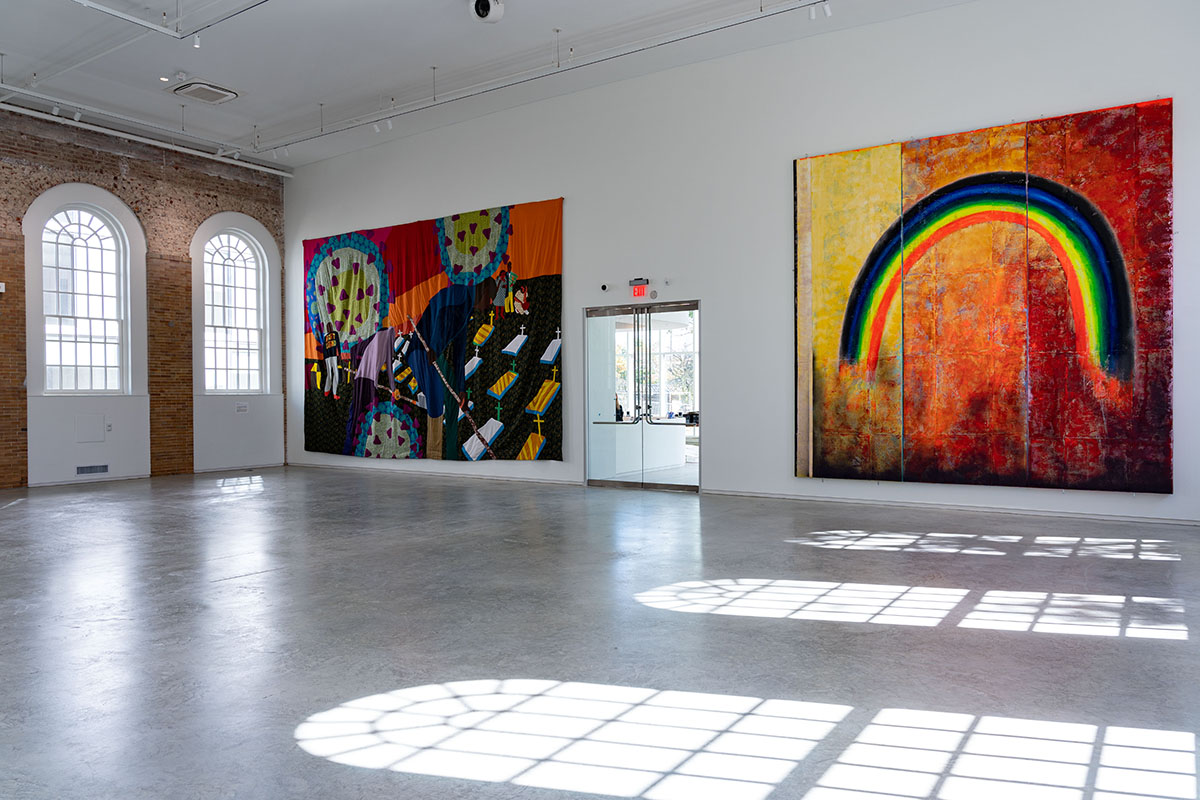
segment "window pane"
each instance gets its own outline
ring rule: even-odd
[[[205,385],[207,391],[260,391],[263,383],[261,372],[262,363],[258,350],[261,296],[256,289],[260,282],[258,263],[249,242],[233,232],[224,232],[207,241],[204,251],[204,278],[205,330],[204,337]]]
[[[83,209],[66,209],[54,215],[43,230],[43,276],[46,354],[47,363],[46,390],[87,391],[119,390],[121,384],[120,343],[122,335],[120,321],[121,298],[120,255],[117,240],[103,218]],[[102,321],[104,317],[111,318],[110,324]]]

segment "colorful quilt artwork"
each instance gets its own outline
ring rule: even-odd
[[[561,374],[562,199],[480,210],[443,218],[305,241],[305,450],[370,458],[421,458],[455,460],[521,459],[562,460],[562,400],[557,391]],[[542,354],[553,350],[554,358],[547,362]]]
[[[1172,490],[1172,102],[1168,99],[798,160],[795,164],[797,244],[797,476],[1005,485],[1168,493]]]

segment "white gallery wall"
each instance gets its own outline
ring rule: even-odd
[[[875,25],[820,35],[545,100],[406,138],[301,168],[286,189],[286,286],[288,386],[303,387],[303,239],[487,207],[563,196],[564,202],[564,463],[379,462],[303,451],[303,393],[296,387],[288,396],[288,462],[577,482],[585,479],[584,308],[625,302],[627,295],[598,288],[650,276],[661,300],[701,300],[703,309],[702,457],[704,491],[1008,508],[1200,520],[1200,405],[1200,356],[1187,344],[1200,339],[1198,255],[1200,250],[1200,86],[1200,1],[1185,0],[982,0]],[[1175,494],[1168,496],[794,478],[794,222],[792,161],[800,157],[1166,97],[1175,97],[1175,340],[1174,400]]]

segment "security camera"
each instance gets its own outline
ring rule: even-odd
[[[473,14],[476,20],[488,23],[494,23],[499,21],[502,17],[504,13],[504,6],[502,0],[471,0]]]

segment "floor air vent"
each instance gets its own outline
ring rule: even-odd
[[[89,466],[76,466],[76,474],[78,475],[97,474],[106,473],[110,470],[108,465],[93,465]]]
[[[174,88],[173,92],[178,95],[209,104],[220,104],[239,97],[237,92],[210,83],[198,81],[189,81]]]

